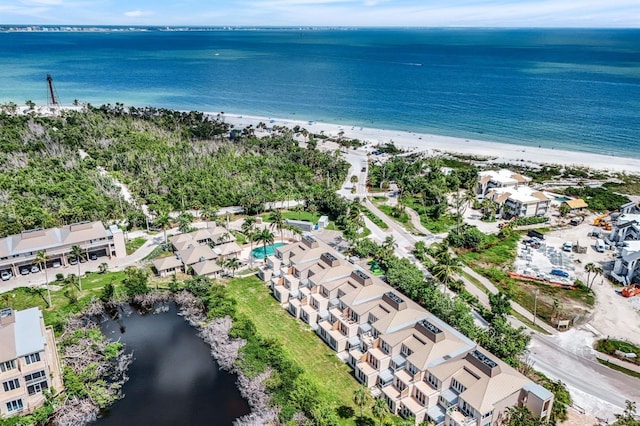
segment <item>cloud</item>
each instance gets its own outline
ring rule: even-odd
[[[134,10],[132,11],[128,11],[124,13],[125,16],[130,17],[145,17],[154,15],[154,11],[142,10]]]

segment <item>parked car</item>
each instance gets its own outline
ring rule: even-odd
[[[55,261],[52,263],[52,267],[54,268],[58,268],[61,267],[61,262],[59,261]]]
[[[12,277],[12,273],[9,271],[5,270],[1,272],[0,273],[0,278],[3,280],[1,281],[6,281],[10,279]]]
[[[69,264],[72,265],[76,265],[78,263],[78,259],[76,258],[72,258],[69,260]]]
[[[20,268],[20,274],[23,275],[28,275],[30,272],[30,268],[28,267],[24,267]]]
[[[32,274],[33,273],[37,273],[40,272],[40,268],[39,266],[34,264],[35,265],[32,265],[30,270]]]
[[[562,249],[566,252],[571,252],[573,248],[573,243],[570,241],[568,241],[564,243]]]
[[[93,261],[93,260],[97,260],[98,257],[96,253],[90,253],[89,255],[89,259]]]
[[[568,272],[565,271],[560,269],[552,269],[551,272],[551,274],[556,276],[568,278],[569,276]]]

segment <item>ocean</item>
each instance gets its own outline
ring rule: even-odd
[[[45,76],[50,72],[63,105],[77,100],[94,104],[115,103],[307,120],[436,134],[517,144],[640,158],[640,30],[525,29],[247,29],[203,31],[87,32],[0,32],[0,101],[47,103]]]

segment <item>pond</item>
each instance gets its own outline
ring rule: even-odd
[[[108,321],[102,325],[102,332],[113,340],[119,340],[126,344],[126,350],[134,352],[134,360],[128,369],[129,381],[122,387],[125,397],[114,404],[94,425],[104,426],[127,425],[231,425],[235,419],[249,413],[249,406],[241,396],[235,384],[235,376],[219,369],[211,355],[209,346],[197,336],[197,331],[179,316],[175,304],[170,304],[170,309],[165,313],[142,315],[135,311],[129,316],[124,316],[120,321]]]

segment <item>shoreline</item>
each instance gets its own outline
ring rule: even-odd
[[[415,132],[393,130],[334,124],[330,123],[224,113],[220,116],[227,122],[237,128],[243,128],[251,125],[255,128],[260,121],[268,126],[285,126],[291,129],[298,126],[316,134],[323,132],[328,136],[338,137],[341,131],[344,138],[358,139],[367,145],[374,145],[392,142],[399,148],[413,152],[424,152],[430,155],[449,153],[487,158],[487,163],[507,163],[530,167],[538,167],[542,165],[558,165],[576,167],[586,167],[591,169],[616,173],[622,172],[640,174],[640,159],[576,151],[502,143]],[[220,113],[203,112],[214,117]]]
[[[574,167],[582,167],[612,173],[623,173],[640,174],[640,159],[586,152],[521,145],[416,132],[336,124],[332,123],[229,113],[200,111],[211,118],[219,117],[239,130],[251,125],[255,128],[261,122],[270,127],[274,125],[287,127],[291,129],[298,126],[316,134],[323,133],[328,136],[337,137],[341,131],[344,138],[357,139],[370,146],[392,142],[399,148],[411,152],[423,152],[428,155],[453,154],[486,158],[486,164],[510,164],[534,168],[544,165],[556,165]],[[37,106],[33,111],[38,114],[51,114],[49,107]],[[82,106],[59,106],[59,110],[82,110]],[[18,114],[29,113],[28,107],[18,106]]]

